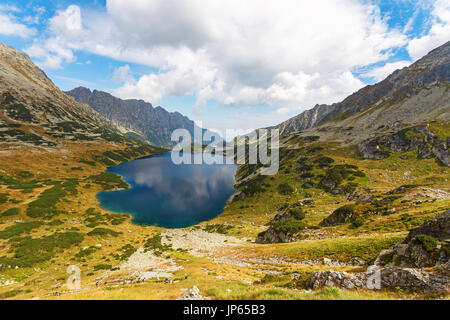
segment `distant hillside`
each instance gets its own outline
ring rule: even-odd
[[[112,122],[126,128],[139,131],[152,143],[157,146],[170,147],[174,144],[171,140],[171,134],[176,129],[187,129],[193,135],[195,126],[195,122],[177,112],[172,113],[167,111],[161,107],[153,107],[151,103],[136,99],[123,100],[113,96],[109,93],[95,90],[93,91],[84,87],[79,87],[67,92],[79,102],[88,104],[95,110]]]
[[[423,121],[432,120],[436,117],[441,118],[449,117],[448,112],[449,101],[448,96],[448,85],[450,81],[450,41],[431,52],[410,66],[396,71],[384,80],[374,85],[367,86],[338,103],[331,105],[318,105],[312,109],[307,111],[276,126],[283,133],[302,131],[315,126],[324,125],[331,121],[338,122],[369,109],[379,109],[375,113],[369,112],[378,115],[374,118],[361,116],[362,121],[353,124],[366,126],[371,125],[388,127],[397,122],[412,124]],[[439,112],[447,109],[446,116]]]
[[[283,134],[300,131],[307,129],[312,127],[318,123],[333,110],[333,106],[329,105],[317,105],[311,109],[306,111],[301,114],[282,123],[275,127],[279,129],[281,134]]]
[[[135,142],[126,135],[126,132],[111,124],[102,116],[87,105],[78,103],[56,87],[43,71],[33,64],[27,55],[0,43],[0,142],[4,149],[35,147],[43,148],[54,147],[62,147],[70,142],[133,143]],[[134,132],[133,136],[138,137]]]

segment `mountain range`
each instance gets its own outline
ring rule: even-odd
[[[123,100],[113,96],[106,92],[95,90],[91,91],[90,89],[83,87],[79,87],[65,93],[71,96],[77,101],[81,103],[87,104],[111,122],[128,130],[136,131],[140,133],[153,144],[157,146],[170,147],[175,144],[171,139],[172,132],[177,129],[185,129],[189,131],[194,138],[194,130],[199,128],[193,121],[178,112],[169,112],[161,107],[155,107],[150,103],[140,100],[133,99]],[[203,133],[207,130],[203,129]]]
[[[193,122],[177,113],[173,114],[140,100],[121,100],[103,92],[80,88],[69,92],[75,99],[61,90],[24,54],[0,43],[0,299],[204,299],[446,299],[450,290],[449,238],[450,222],[450,96],[450,43],[446,43],[408,67],[397,71],[379,83],[359,90],[340,103],[317,106],[275,127],[281,129],[278,172],[271,176],[262,175],[263,165],[246,163],[237,165],[233,195],[216,218],[182,229],[167,229],[157,226],[144,226],[134,223],[132,215],[116,209],[106,209],[99,200],[99,192],[132,192],[133,186],[107,168],[136,159],[169,151],[149,144],[168,145],[171,128],[195,128]],[[144,201],[156,183],[178,200],[180,182],[168,183],[163,162],[156,161],[156,165],[144,175],[136,175],[136,183],[145,183]],[[194,170],[189,178],[200,186],[182,192],[187,198],[196,193],[208,193],[213,184],[197,178]],[[76,265],[82,270],[81,290],[72,290],[68,285]],[[369,281],[376,274],[380,290],[375,290]],[[180,205],[189,214],[189,204],[180,200]],[[145,168],[145,160],[131,163]],[[157,180],[146,185],[147,178]],[[147,210],[155,209],[149,201]]]
[[[282,134],[301,131],[314,127],[319,127],[323,128],[322,132],[326,130],[334,131],[339,127],[356,128],[354,136],[367,137],[368,133],[373,134],[391,127],[417,123],[428,120],[448,119],[450,102],[448,88],[450,80],[450,41],[431,52],[410,66],[394,72],[384,80],[376,84],[364,87],[341,102],[330,105],[317,105],[312,109],[304,112],[276,126]]]
[[[78,103],[55,86],[42,70],[35,66],[26,54],[19,52],[8,46],[0,44],[0,104],[1,108],[0,123],[0,136],[3,142],[20,147],[31,145],[42,147],[62,147],[68,143],[81,141],[90,142],[123,142],[134,143],[135,141],[126,136],[125,132],[116,126],[112,125],[101,115],[87,105]]]

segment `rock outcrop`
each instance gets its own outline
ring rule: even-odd
[[[441,241],[448,241],[450,238],[450,209],[444,213],[431,220],[426,222],[418,228],[412,229],[409,233],[408,237],[406,238],[405,243],[409,242],[418,235],[422,234],[431,236]]]
[[[353,220],[357,217],[357,215],[354,210],[354,206],[350,205],[346,205],[337,209],[330,215],[318,224],[321,225],[319,226],[326,227],[349,222]]]
[[[228,199],[227,203],[230,204],[244,199],[246,195],[245,194],[245,193],[241,191],[237,191]]]
[[[288,233],[280,231],[276,231],[273,227],[269,227],[269,229],[263,232],[258,235],[255,242],[259,244],[283,243],[287,243],[295,241],[295,237],[292,235]]]
[[[307,281],[307,287],[314,289],[318,289],[326,287],[337,287],[349,290],[358,289],[362,289],[366,288],[367,278],[366,274],[362,273],[355,273],[339,272],[331,270],[326,271],[319,271],[313,274],[311,278]]]
[[[437,157],[445,166],[450,166],[450,152],[448,148],[450,141],[450,137],[445,141],[439,140],[431,130],[425,125],[421,125],[404,129],[393,134],[380,136],[376,138],[367,140],[362,142],[358,145],[358,149],[363,158],[366,159],[380,160],[388,157],[392,151],[401,153],[414,150],[418,150],[418,156],[423,159]]]
[[[200,294],[200,290],[195,286],[194,286],[185,291],[181,296],[181,300],[205,300],[205,297]]]
[[[450,291],[449,276],[449,269],[447,265],[446,271],[436,272],[429,272],[422,269],[403,268],[395,267],[386,268],[381,270],[374,270],[364,273],[354,273],[338,272],[330,270],[328,271],[321,271],[314,273],[306,285],[312,289],[318,289],[326,287],[337,287],[348,290],[369,289],[385,289],[400,288],[410,291],[433,292],[439,292],[446,293]]]
[[[450,293],[450,278],[449,245],[448,241],[450,217],[450,209],[443,214],[415,229],[411,230],[405,241],[397,245],[392,249],[381,252],[372,266],[369,267],[365,273],[351,273],[332,271],[321,271],[314,273],[307,283],[308,287],[315,289],[332,286],[348,289],[383,289],[400,288],[410,291],[435,292]],[[432,239],[445,241],[441,244],[435,244]],[[428,245],[424,245],[423,239],[429,239]]]
[[[334,106],[328,105],[316,105],[315,107],[302,113],[301,114],[286,121],[282,123],[274,128],[279,129],[281,134],[284,134],[294,132],[302,131],[312,127],[317,124],[327,115],[331,112]]]
[[[394,266],[406,268],[427,268],[445,264],[449,261],[450,249],[448,242],[450,238],[450,210],[447,210],[446,212],[431,220],[426,222],[421,226],[410,231],[408,237],[401,243],[396,245],[394,248],[381,252],[374,264],[381,266]],[[437,242],[438,240],[444,242],[438,246]]]
[[[292,217],[286,213],[279,213],[273,218],[269,227],[266,231],[260,233],[256,238],[255,242],[261,244],[282,243],[286,243],[295,241],[295,237],[291,234],[285,231],[276,230],[272,224],[274,222],[281,221]]]
[[[299,208],[298,204],[287,208],[283,209],[281,213],[277,214],[272,220],[269,227],[266,231],[262,232],[258,235],[256,239],[256,243],[264,244],[277,243],[285,243],[292,242],[296,241],[298,233],[303,230],[306,226],[303,222],[305,212]]]

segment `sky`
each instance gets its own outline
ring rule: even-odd
[[[141,99],[171,111],[178,111],[208,128],[217,130],[234,129],[248,130],[275,125],[319,104],[339,102],[352,93],[367,85],[380,81],[397,69],[406,67],[432,50],[450,40],[450,0],[269,0],[108,0],[86,1],[0,0],[0,41],[26,53],[64,91],[80,86],[106,91],[121,98]]]

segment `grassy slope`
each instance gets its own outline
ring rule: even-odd
[[[251,267],[215,262],[206,258],[198,258],[189,253],[167,250],[163,253],[185,268],[175,273],[176,282],[171,286],[155,280],[142,285],[110,286],[95,287],[95,279],[104,272],[94,267],[101,265],[118,265],[122,246],[129,244],[136,248],[144,244],[147,239],[162,230],[156,227],[134,226],[129,219],[112,224],[111,213],[101,209],[95,195],[106,187],[87,178],[104,172],[106,165],[101,162],[106,151],[111,151],[111,145],[71,144],[64,153],[31,153],[18,150],[0,153],[0,176],[14,177],[22,186],[36,179],[65,182],[69,179],[77,179],[76,195],[66,192],[57,203],[56,208],[64,212],[56,216],[42,219],[32,219],[26,215],[28,205],[52,185],[44,184],[34,188],[16,189],[2,181],[0,192],[7,195],[7,200],[0,204],[0,213],[12,208],[19,208],[19,215],[0,216],[0,232],[22,221],[44,221],[44,225],[18,235],[19,239],[28,236],[38,239],[58,233],[73,231],[84,234],[84,241],[65,249],[56,249],[50,261],[36,263],[32,267],[8,268],[0,270],[0,282],[17,281],[14,285],[0,287],[0,297],[22,299],[31,298],[52,299],[59,286],[67,280],[66,268],[72,264],[78,264],[82,269],[84,291],[62,296],[69,299],[177,299],[184,288],[197,285],[205,295],[217,299],[374,299],[421,298],[426,297],[397,292],[347,292],[331,289],[310,293],[301,291],[303,282],[314,271],[331,269],[327,266],[291,264],[287,263],[326,257],[349,263],[355,258],[370,262],[380,250],[387,248],[403,239],[407,231],[450,207],[450,200],[402,202],[399,198],[389,205],[397,211],[387,216],[380,215],[368,217],[360,228],[351,228],[349,224],[317,229],[311,228],[303,236],[310,241],[271,245],[257,245],[249,242],[230,251],[230,255],[238,254],[250,258],[281,258],[287,262],[272,266],[278,275],[269,277]],[[448,188],[449,168],[441,166],[433,159],[418,160],[414,152],[407,153],[408,160],[402,160],[399,153],[381,161],[369,161],[360,159],[355,148],[340,148],[336,145],[317,142],[305,144],[298,138],[291,138],[285,150],[293,150],[282,160],[280,174],[262,179],[265,191],[228,205],[223,214],[211,221],[202,223],[201,228],[207,227],[239,237],[252,239],[263,230],[283,203],[292,204],[310,195],[313,203],[304,207],[307,213],[305,221],[310,226],[317,226],[320,221],[345,202],[343,195],[332,195],[319,188],[304,189],[298,179],[298,158],[303,155],[315,157],[319,155],[332,157],[336,164],[354,164],[367,175],[356,179],[359,186],[369,188],[379,195],[405,184],[415,184],[432,188]],[[0,256],[11,256],[18,239],[0,239]],[[87,236],[94,228],[106,228],[120,233],[116,236]],[[288,195],[280,195],[276,188],[283,182],[293,186],[294,192]],[[85,256],[76,257],[82,247],[95,247],[99,243],[102,247]],[[295,284],[289,276],[293,273],[301,273],[301,281]],[[360,271],[361,267],[335,267],[342,271]],[[440,133],[448,132],[448,126],[435,125]],[[80,155],[94,163],[81,163]],[[317,145],[324,150],[308,153]],[[313,168],[314,175],[322,174],[321,169]],[[182,280],[185,273],[189,274],[189,280]],[[95,213],[89,221],[89,209]],[[91,225],[96,216],[98,225]],[[23,171],[29,172],[34,176],[30,177]],[[219,228],[225,224],[233,227]]]

